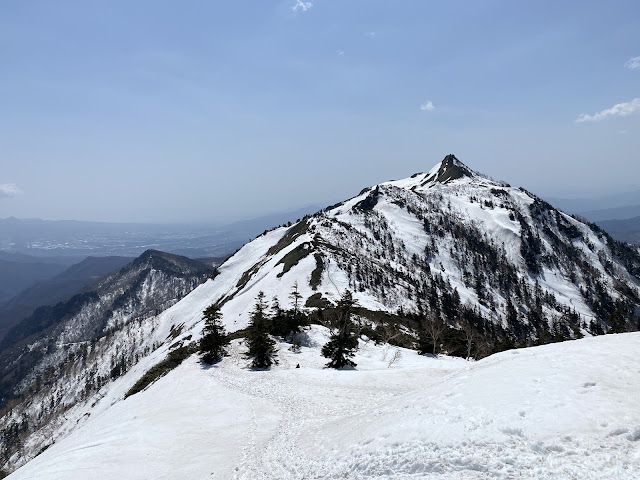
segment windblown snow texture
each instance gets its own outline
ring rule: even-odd
[[[135,378],[133,372],[115,381],[79,428],[10,476],[11,480],[136,479],[206,478],[223,479],[409,479],[428,478],[457,480],[503,478],[570,479],[635,479],[640,468],[640,414],[635,404],[640,395],[640,361],[636,354],[640,338],[639,333],[621,334],[504,352],[474,363],[455,358],[418,356],[415,351],[363,342],[357,355],[358,371],[326,370],[318,347],[329,339],[325,328],[314,325],[300,354],[291,353],[280,343],[280,364],[269,371],[250,371],[237,340],[232,345],[232,354],[215,367],[206,368],[194,356],[150,388],[123,401],[122,394]]]

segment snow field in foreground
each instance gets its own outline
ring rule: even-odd
[[[640,395],[640,333],[607,336],[504,352],[475,363],[449,357],[422,357],[411,351],[364,341],[357,356],[358,370],[336,371],[322,368],[325,362],[318,349],[327,341],[328,330],[314,325],[300,354],[287,351],[289,344],[279,343],[279,364],[270,371],[249,371],[241,343],[233,342],[232,355],[214,367],[203,366],[195,356],[143,392],[112,405],[8,478],[15,479],[274,479],[423,479],[535,478],[540,479],[637,479],[640,472],[640,412],[636,406]]]

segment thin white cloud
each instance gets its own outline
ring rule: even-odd
[[[629,59],[625,64],[624,66],[629,69],[640,69],[640,56],[636,57],[634,57]]]
[[[11,183],[7,184],[0,184],[0,198],[7,197],[13,197],[17,195],[22,193],[22,192],[19,187],[15,184]]]
[[[617,104],[610,108],[601,111],[592,115],[584,114],[579,115],[575,122],[579,123],[593,121],[600,121],[612,117],[623,117],[628,116],[636,112],[640,111],[640,98],[635,98],[629,102]]]
[[[366,36],[370,38],[375,38],[376,36],[376,32],[373,31],[365,33],[365,37]]]
[[[420,106],[420,110],[423,111],[432,111],[436,108],[435,107],[432,102],[432,101],[429,100],[425,103],[421,105]]]
[[[291,7],[292,11],[294,12],[303,11],[301,12],[306,12],[312,8],[314,4],[310,1],[308,1],[296,0],[295,4]]]
[[[340,50],[339,50],[336,52],[337,56],[344,56],[344,51]]]

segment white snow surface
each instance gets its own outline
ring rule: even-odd
[[[142,392],[122,401],[123,384],[131,385],[137,377],[128,374],[113,384],[102,403],[106,407],[93,413],[83,425],[11,475],[11,480],[136,479],[452,479],[523,478],[550,479],[637,479],[640,471],[640,411],[636,405],[640,394],[640,333],[610,335],[500,353],[474,363],[447,357],[425,357],[398,347],[361,342],[355,371],[325,369],[319,348],[328,340],[328,330],[313,325],[299,354],[287,350],[288,344],[279,343],[279,364],[268,371],[250,371],[239,340],[232,343],[232,355],[213,368],[202,365],[195,356]]]

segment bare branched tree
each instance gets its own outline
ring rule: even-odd
[[[441,338],[447,327],[446,323],[435,313],[429,313],[422,322],[423,331],[426,336],[426,342],[422,341],[420,349],[422,353],[428,353],[428,347],[430,344],[432,351],[432,353],[436,355],[440,352],[441,346]],[[428,345],[424,344],[428,342]]]
[[[388,368],[389,368],[394,364],[399,361],[402,357],[402,354],[400,350],[398,349],[396,349],[392,357],[389,361],[388,364]]]
[[[398,326],[389,322],[382,321],[377,330],[379,329],[381,333],[383,343],[388,344],[392,340],[400,336],[402,332]]]
[[[462,331],[462,335],[465,343],[466,349],[466,357],[467,361],[471,356],[471,353],[473,348],[478,340],[479,336],[476,330],[472,324],[468,321],[461,321]]]

